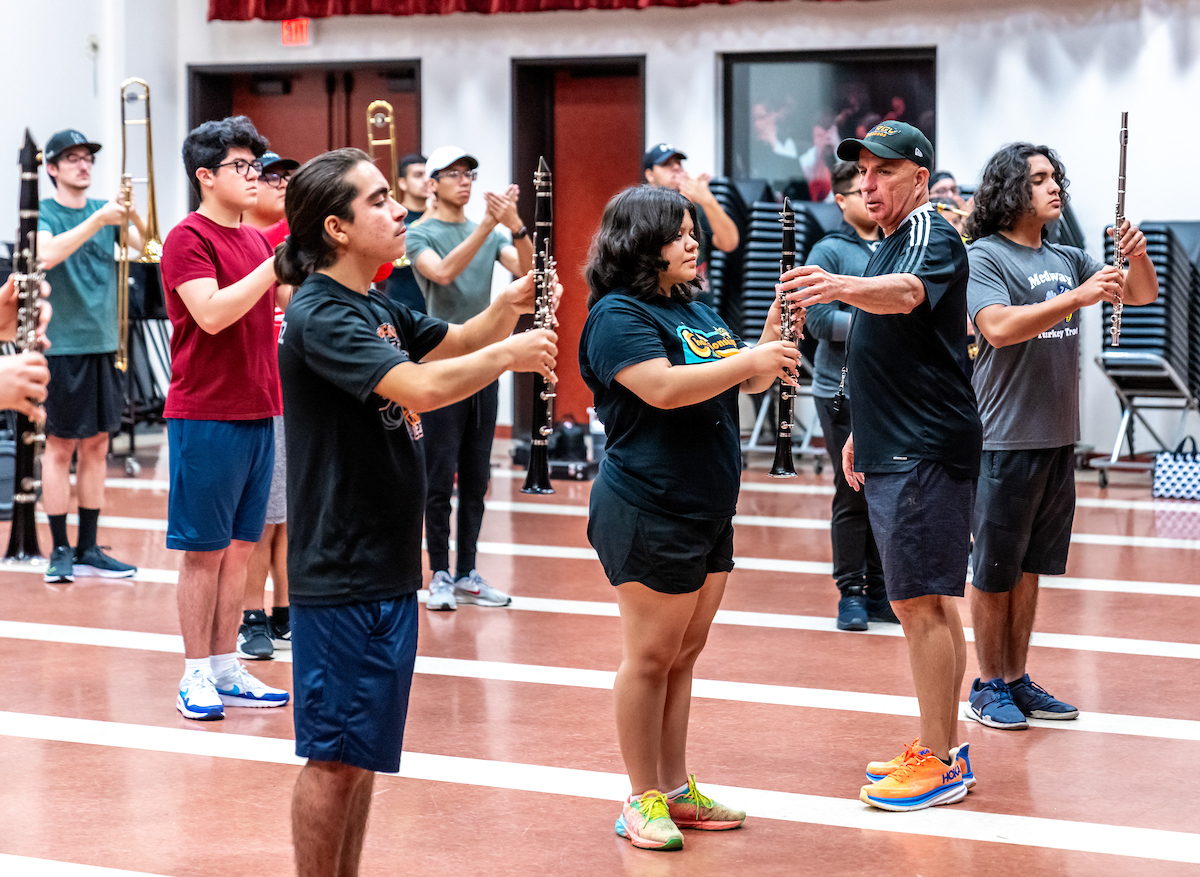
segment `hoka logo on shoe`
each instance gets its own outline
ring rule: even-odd
[[[952,782],[958,780],[960,777],[961,771],[957,764],[954,768],[944,773],[943,774],[942,779],[944,783]]]

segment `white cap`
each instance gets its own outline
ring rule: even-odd
[[[442,146],[434,150],[429,156],[426,162],[426,171],[428,176],[432,176],[461,160],[465,160],[468,164],[470,169],[478,168],[478,161],[459,147],[453,146]]]

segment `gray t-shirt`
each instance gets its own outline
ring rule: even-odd
[[[996,349],[977,331],[978,349],[972,382],[976,393],[983,427],[983,450],[1014,450],[1054,448],[1074,444],[1079,438],[1079,311],[1027,342]],[[1103,266],[1080,249],[1046,243],[1036,250],[1014,243],[999,233],[974,242],[968,249],[969,264],[968,309],[973,320],[981,309],[994,304],[1022,306],[1040,303],[1077,288]]]
[[[478,224],[469,220],[459,223],[450,223],[427,216],[410,228],[407,235],[407,253],[414,268],[414,275],[427,304],[429,316],[448,322],[460,324],[483,312],[490,304],[493,264],[499,260],[501,251],[510,242],[496,231],[490,233],[477,253],[464,270],[452,283],[442,286],[424,277],[416,267],[420,254],[427,248],[443,258],[469,237]]]
[[[52,289],[53,318],[46,330],[51,346],[46,355],[78,355],[114,352],[118,347],[116,286],[117,276],[114,248],[117,238],[117,226],[109,225],[104,227],[79,247],[71,256],[47,271],[46,278]],[[39,230],[57,236],[74,228],[107,204],[103,200],[87,199],[85,208],[68,208],[51,198],[40,201]]]
[[[839,301],[809,306],[806,317],[805,334],[818,339],[812,387],[813,397],[832,398],[836,396],[841,380],[841,372],[846,360],[846,341],[854,307]],[[833,274],[852,276],[862,276],[873,252],[880,245],[880,241],[869,241],[858,236],[850,226],[846,225],[821,239],[814,245],[804,264],[818,266]]]

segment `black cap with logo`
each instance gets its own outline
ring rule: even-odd
[[[848,161],[857,161],[862,147],[881,158],[908,160],[932,172],[934,165],[934,152],[928,138],[913,125],[900,121],[886,121],[878,124],[868,132],[863,139],[844,139],[837,148],[837,158]]]
[[[649,148],[644,156],[642,165],[643,171],[648,170],[654,166],[664,164],[675,156],[685,161],[688,157],[682,152],[669,143],[659,143]]]
[[[46,162],[53,162],[67,149],[77,146],[86,146],[93,155],[101,149],[101,145],[90,141],[79,131],[72,129],[67,129],[56,133],[48,140],[43,150],[43,157]]]

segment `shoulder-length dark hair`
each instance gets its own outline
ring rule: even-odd
[[[694,205],[679,192],[661,187],[644,185],[625,189],[606,204],[600,229],[593,240],[585,273],[590,292],[587,304],[589,309],[605,295],[619,289],[642,301],[653,302],[660,296],[659,274],[669,266],[661,252],[679,233],[685,213],[693,220],[693,236],[699,241],[702,235]],[[670,290],[670,299],[684,303],[694,301],[701,288],[701,281],[697,278],[686,283],[676,284]]]
[[[1003,230],[1011,230],[1022,217],[1032,210],[1032,186],[1029,170],[1029,159],[1037,154],[1046,157],[1052,165],[1054,178],[1060,189],[1060,197],[1064,210],[1070,200],[1067,191],[1069,184],[1064,167],[1054,150],[1047,146],[1027,143],[1012,143],[1000,149],[985,165],[980,186],[976,192],[974,209],[967,221],[965,231],[969,237],[976,240]],[[1049,231],[1043,226],[1042,237],[1046,237]]]
[[[331,215],[348,222],[354,221],[352,204],[358,194],[357,185],[349,180],[350,173],[362,162],[370,163],[370,156],[357,148],[342,148],[317,156],[306,163],[290,178],[285,198],[285,211],[289,233],[286,239],[275,249],[275,273],[283,283],[299,286],[311,273],[334,264],[337,258],[337,246],[324,229],[325,219]]]

